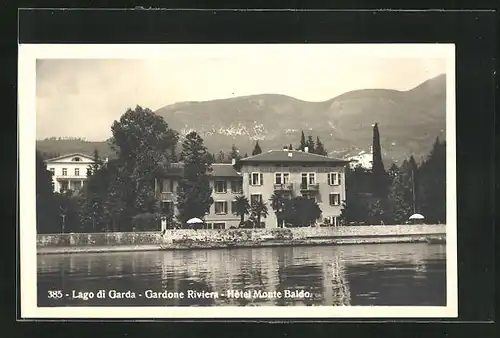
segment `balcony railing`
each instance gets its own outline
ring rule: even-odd
[[[289,191],[293,190],[293,187],[291,183],[286,183],[288,184],[274,184],[274,190],[277,191]]]
[[[300,186],[300,190],[305,191],[318,191],[319,189],[319,184],[301,184]]]
[[[58,181],[78,180],[83,180],[83,181],[87,180],[87,176],[85,175],[78,175],[80,176],[74,175],[65,175],[63,176],[57,176],[55,179]]]

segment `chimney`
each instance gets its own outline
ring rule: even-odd
[[[234,158],[232,158],[231,163],[233,166],[236,164],[236,159]]]
[[[309,149],[308,147],[304,147],[304,152],[308,153]]]

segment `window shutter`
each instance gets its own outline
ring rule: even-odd
[[[263,175],[264,174],[260,173],[260,185],[263,185]]]
[[[337,178],[338,176],[338,185],[342,185],[341,184],[342,173],[338,173],[337,176],[338,174]]]

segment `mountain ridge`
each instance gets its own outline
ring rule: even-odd
[[[278,149],[291,143],[296,148],[302,129],[306,135],[319,136],[331,156],[339,157],[350,156],[368,150],[371,144],[372,134],[371,125],[376,122],[379,124],[384,160],[398,162],[412,155],[419,158],[428,154],[436,138],[445,139],[446,105],[446,75],[442,74],[426,81],[411,89],[403,91],[373,88],[350,91],[324,101],[311,102],[280,94],[260,94],[205,101],[178,102],[158,109],[154,112],[163,117],[171,127],[184,135],[193,129],[200,133],[210,151],[216,153],[222,150],[227,153],[234,143],[242,153],[251,153],[255,141],[259,140],[263,150]],[[62,141],[55,142],[37,141],[37,148],[45,152],[55,151],[61,153],[77,150],[83,152],[93,152],[89,145],[95,146],[104,156],[112,156],[109,147],[105,142],[93,142],[69,145]]]

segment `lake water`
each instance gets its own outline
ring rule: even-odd
[[[243,306],[266,305],[357,305],[446,306],[446,284],[445,245],[413,244],[373,244],[366,245],[314,246],[204,250],[82,254],[38,255],[38,306],[213,306],[236,305]],[[104,293],[105,298],[98,298]]]

